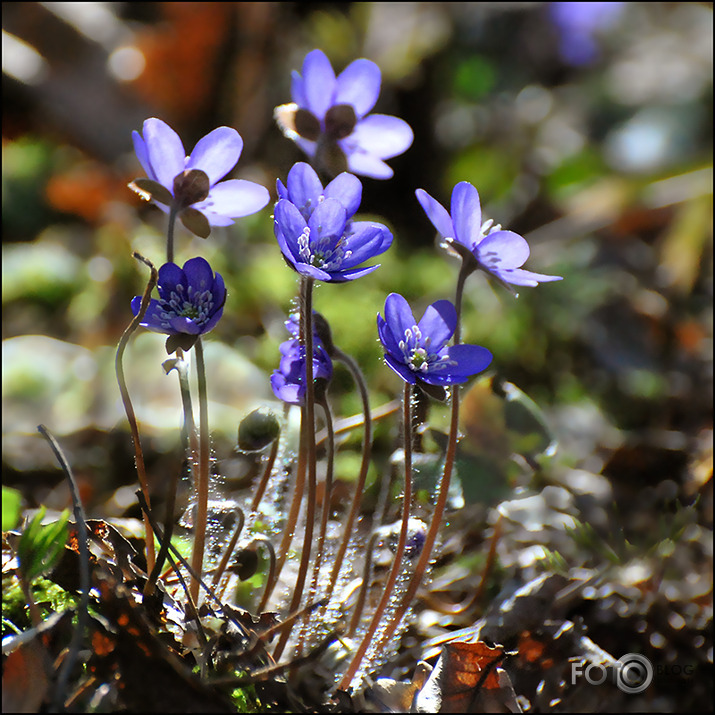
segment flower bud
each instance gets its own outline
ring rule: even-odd
[[[245,452],[260,451],[277,439],[280,433],[280,422],[274,413],[267,408],[261,407],[248,414],[240,423],[238,429],[238,448]]]

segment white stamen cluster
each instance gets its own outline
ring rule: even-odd
[[[162,322],[162,328],[171,329],[170,319],[179,316],[188,318],[197,325],[203,325],[210,317],[214,305],[213,296],[210,290],[199,292],[195,291],[193,286],[188,286],[186,293],[183,285],[178,284],[170,294],[168,300],[160,300],[161,310],[159,316]]]
[[[309,227],[305,227],[297,241],[301,262],[311,265],[328,272],[340,269],[343,263],[353,252],[344,248],[345,237],[342,237],[331,247],[332,237],[326,236],[311,244]]]
[[[398,345],[405,358],[405,362],[412,371],[424,374],[443,370],[450,366],[457,365],[456,361],[450,359],[447,354],[441,355],[437,352],[430,350],[431,340],[430,336],[423,337],[419,327],[415,325],[405,330],[405,339],[399,341]]]

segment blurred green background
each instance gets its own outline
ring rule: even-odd
[[[497,376],[518,386],[544,410],[571,463],[599,471],[598,455],[612,429],[680,452],[688,463],[707,464],[712,428],[712,9],[711,3],[616,3],[586,28],[556,20],[557,3],[25,3],[3,5],[3,481],[21,488],[29,502],[50,501],[59,476],[35,429],[42,422],[66,443],[89,502],[121,484],[133,484],[131,446],[114,376],[115,345],[131,318],[130,299],[142,291],[147,271],[130,257],[134,249],[160,265],[164,249],[165,214],[139,200],[126,185],[143,172],[132,151],[131,134],[149,116],[160,116],[180,134],[187,149],[217,125],[233,125],[245,140],[243,154],[232,176],[264,183],[275,197],[275,184],[303,154],[274,126],[272,108],[290,100],[290,73],[315,46],[325,50],[337,72],[358,56],[374,60],[382,69],[384,85],[375,111],[403,117],[414,129],[414,145],[390,163],[396,174],[389,182],[364,179],[362,211],[389,224],[396,239],[378,271],[351,284],[318,286],[314,305],[332,324],[336,344],[360,361],[376,407],[400,394],[400,381],[382,362],[374,321],[390,291],[403,293],[419,316],[430,302],[453,295],[457,265],[439,246],[413,191],[423,188],[447,206],[455,182],[469,180],[480,192],[484,216],[526,236],[532,249],[527,269],[564,276],[564,281],[523,290],[517,300],[480,274],[469,278],[465,296],[463,340],[490,348]],[[274,402],[267,378],[277,365],[285,315],[297,291],[297,277],[285,266],[273,235],[270,207],[200,240],[178,228],[177,263],[201,254],[225,277],[230,291],[223,319],[207,340],[211,415],[218,458],[230,450],[238,420],[257,404]],[[129,386],[152,454],[176,464],[180,404],[174,377],[163,375],[163,338],[140,331],[125,357]],[[332,392],[342,416],[360,410],[348,374],[338,370]]]

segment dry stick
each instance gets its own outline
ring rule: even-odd
[[[409,607],[421,583],[428,566],[447,502],[451,477],[456,455],[459,409],[459,398],[458,385],[452,385],[451,423],[444,468],[434,512],[417,565],[399,606],[395,611],[376,646],[376,651],[385,647],[387,643],[394,633]],[[461,305],[465,279],[473,270],[463,264],[458,277],[455,304],[457,315],[457,324],[454,335],[454,344],[458,344],[460,340]],[[339,688],[345,690],[349,684],[344,677]]]
[[[305,276],[301,278],[301,341],[305,351],[306,381],[305,404],[302,410],[307,449],[307,471],[308,491],[305,530],[300,565],[289,609],[293,612],[299,608],[301,601],[310,559],[316,504],[316,454],[314,409],[315,405],[313,355],[313,320],[312,297],[313,279]],[[282,633],[273,655],[277,661],[280,657],[290,636],[292,623],[282,631]]]
[[[374,636],[389,601],[392,597],[394,588],[399,574],[403,567],[403,557],[407,539],[410,508],[412,497],[412,476],[411,472],[412,454],[411,384],[406,382],[404,387],[403,406],[403,431],[405,475],[405,481],[403,497],[402,523],[394,561],[385,586],[383,594],[365,634],[351,663],[340,682],[339,689],[346,690],[352,681]]]
[[[67,655],[63,662],[62,669],[58,677],[52,704],[51,712],[63,712],[64,695],[70,673],[76,660],[87,625],[89,600],[90,580],[88,538],[88,533],[84,511],[81,501],[78,487],[68,462],[55,439],[44,425],[38,425],[37,429],[45,438],[48,442],[68,480],[72,499],[77,535],[80,560],[79,573],[80,588],[82,592],[80,604],[77,614],[77,626],[73,633]]]
[[[138,478],[141,489],[148,504],[150,504],[150,499],[143,455],[136,418],[133,407],[126,384],[122,360],[125,349],[132,333],[137,329],[147,310],[151,299],[151,294],[158,281],[158,272],[152,263],[137,252],[133,252],[133,257],[142,262],[150,268],[151,274],[143,295],[138,313],[127,327],[119,341],[115,361],[115,370],[122,400],[128,420],[135,450],[135,459]],[[153,533],[150,523],[145,513],[144,520],[146,536],[146,549],[147,571],[151,573],[155,562],[155,553]]]
[[[360,392],[363,408],[364,432],[361,466],[350,511],[345,524],[343,537],[336,555],[325,598],[330,598],[338,578],[347,548],[351,538],[354,524],[359,512],[370,462],[372,446],[372,425],[367,388],[362,374],[357,364],[352,357],[336,349],[336,355],[348,368],[352,374]]]
[[[319,401],[324,413],[325,420],[328,431],[327,458],[323,505],[317,546],[308,598],[309,603],[314,600],[318,586],[318,582],[324,549],[328,523],[331,507],[331,495],[333,483],[335,448],[335,441],[332,427],[333,419],[327,399],[324,395]],[[303,643],[308,623],[307,614],[302,624],[298,639],[297,656],[301,655]],[[329,598],[329,595],[324,598]]]
[[[195,573],[201,576],[203,569],[203,563],[207,522],[209,487],[209,462],[210,450],[207,389],[204,355],[200,336],[194,345],[196,358],[198,385],[199,411],[199,461],[198,478],[196,487],[197,497],[197,513],[194,528],[194,541],[191,559],[192,567]],[[195,602],[198,602],[199,590],[199,583],[192,573],[190,583],[190,593]]]
[[[336,437],[340,435],[362,426],[365,422],[364,413],[362,413],[353,416],[336,420],[334,427],[334,433]],[[401,404],[401,400],[397,399],[384,404],[369,411],[370,419],[372,423],[379,421],[396,413],[400,410]],[[316,434],[316,445],[319,446],[327,439],[327,430],[323,429]]]
[[[265,591],[258,608],[261,613],[265,608],[277,582],[287,557],[294,534],[300,510],[304,489],[307,457],[305,445],[305,421],[301,419],[298,459],[294,489],[288,517],[279,549],[279,553],[273,578],[267,581]]]

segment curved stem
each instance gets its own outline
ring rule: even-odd
[[[336,357],[348,367],[359,390],[363,407],[364,432],[361,464],[350,511],[346,520],[342,540],[335,558],[333,569],[330,577],[326,594],[326,598],[330,598],[337,581],[347,548],[351,538],[354,524],[359,512],[370,462],[372,447],[372,423],[367,389],[364,378],[355,360],[341,351],[336,349]]]
[[[384,592],[366,632],[350,665],[344,675],[338,687],[342,690],[347,690],[355,675],[372,640],[393,592],[399,574],[403,567],[403,557],[407,539],[410,508],[412,497],[412,477],[411,473],[412,451],[411,389],[410,383],[405,383],[403,402],[404,460],[405,472],[405,480],[402,515],[402,523],[394,560],[385,587]]]
[[[423,579],[429,563],[447,502],[450,483],[456,455],[456,451],[459,415],[459,385],[452,385],[451,420],[444,469],[432,518],[418,562],[399,606],[393,614],[387,626],[383,631],[376,648],[381,649],[388,643],[408,609]],[[455,345],[461,338],[461,308],[465,279],[473,271],[463,266],[458,277],[455,302],[457,317],[457,324],[454,335]],[[348,687],[344,678],[340,688]]]
[[[313,332],[312,299],[313,278],[303,277],[301,281],[301,342],[304,347],[306,378],[305,404],[302,410],[302,421],[304,425],[307,450],[307,475],[308,489],[304,538],[299,569],[290,605],[289,612],[294,612],[299,608],[302,597],[310,559],[314,524],[316,501],[316,464],[315,419],[314,411],[315,401],[313,359]],[[273,655],[274,659],[279,659],[290,636],[293,623],[291,622],[283,630]]]
[[[191,564],[195,573],[201,576],[203,569],[203,562],[207,522],[209,487],[209,465],[210,449],[207,388],[206,383],[206,374],[202,341],[200,337],[194,345],[197,369],[199,408],[199,464],[196,487],[197,499],[197,513],[194,525],[194,541],[191,559]],[[190,592],[194,601],[198,603],[199,589],[199,583],[192,575],[190,583]]]
[[[158,273],[153,264],[135,251],[132,255],[150,268],[151,274],[143,295],[138,313],[131,322],[122,335],[118,344],[115,360],[115,369],[118,385],[130,428],[135,451],[135,458],[138,480],[146,502],[150,506],[149,490],[140,438],[135,414],[126,383],[123,365],[123,356],[130,337],[140,324],[148,308],[151,298],[151,294],[158,281]],[[146,540],[147,573],[152,572],[155,562],[155,551],[153,531],[148,517],[144,513],[144,521]]]

